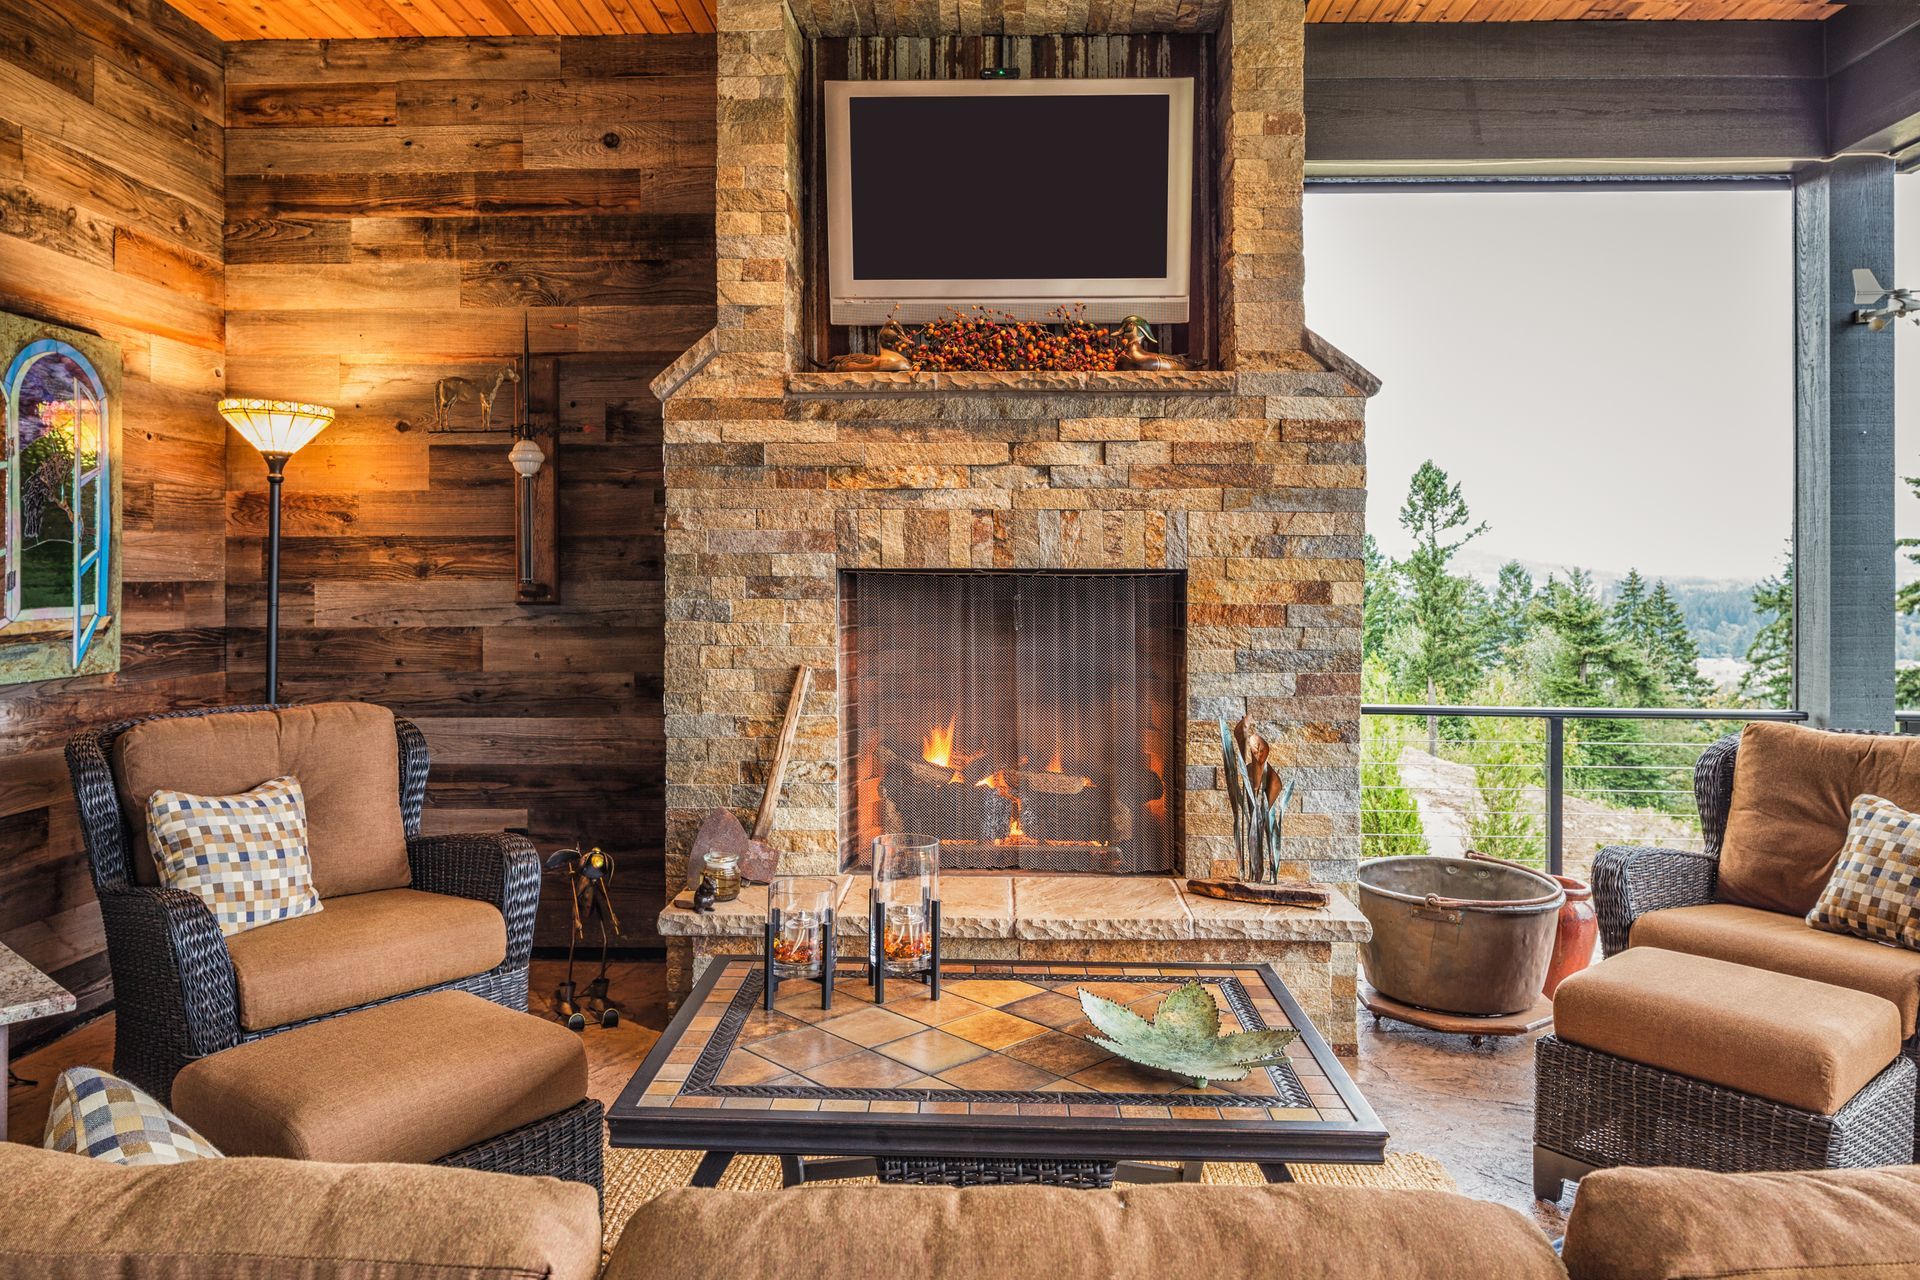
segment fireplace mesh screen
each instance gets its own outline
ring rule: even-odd
[[[1170,873],[1178,863],[1179,711],[1184,681],[1184,577],[1177,573],[872,572],[841,574],[842,863],[850,869],[867,867],[872,838],[884,830],[938,835],[948,869],[1018,869],[1055,872]]]

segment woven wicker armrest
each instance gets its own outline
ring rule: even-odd
[[[410,837],[407,849],[414,889],[485,901],[500,909],[506,921],[508,939],[506,967],[525,966],[530,958],[542,867],[536,848],[525,837],[505,832]]]
[[[240,1035],[233,968],[220,930],[205,902],[192,893],[177,889],[140,886],[106,891],[99,894],[112,971],[116,1009],[115,1065],[118,1072],[163,1101],[169,1098],[172,1078],[189,1061],[238,1044]]]
[[[1703,853],[1645,846],[1606,846],[1599,851],[1593,866],[1593,886],[1605,954],[1612,955],[1626,948],[1632,923],[1640,916],[1657,910],[1711,903],[1717,877],[1717,857]]]

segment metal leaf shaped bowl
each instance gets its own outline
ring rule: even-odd
[[[1202,1089],[1212,1081],[1240,1081],[1254,1069],[1285,1061],[1287,1047],[1298,1037],[1295,1030],[1236,1031],[1221,1035],[1219,1010],[1211,993],[1202,982],[1187,982],[1164,999],[1150,1022],[1125,1006],[1082,989],[1077,992],[1084,1014],[1101,1034],[1084,1037],[1132,1063],[1173,1074]]]

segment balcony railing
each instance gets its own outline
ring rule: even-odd
[[[1701,839],[1692,781],[1699,753],[1723,732],[1753,721],[1804,721],[1805,712],[1743,709],[1524,707],[1371,704],[1363,706],[1361,815],[1363,857],[1420,852],[1463,852],[1468,848],[1518,862],[1585,877],[1593,855],[1601,845],[1642,843],[1697,849]],[[1900,717],[1902,730],[1920,729],[1920,711]]]

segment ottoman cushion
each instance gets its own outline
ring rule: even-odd
[[[1554,1003],[1555,1033],[1564,1041],[1817,1114],[1834,1114],[1895,1059],[1901,1048],[1901,1020],[1896,1006],[1879,996],[1761,969],[1649,947],[1635,947],[1569,979],[1557,991]]]
[[[579,1038],[554,1022],[511,1010],[464,992],[446,991],[409,998],[256,1040],[193,1062],[175,1078],[172,1109],[228,1156],[274,1156],[325,1161],[426,1163],[566,1109],[584,1100],[587,1084],[586,1054]]]

